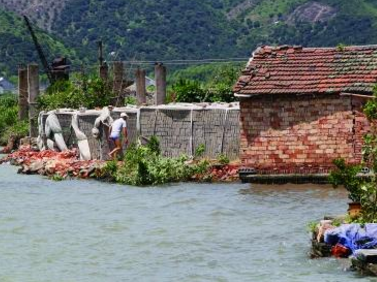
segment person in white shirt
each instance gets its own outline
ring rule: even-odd
[[[127,145],[128,143],[128,138],[127,125],[126,121],[128,117],[129,116],[125,113],[121,113],[119,119],[115,120],[109,129],[109,140],[113,141],[115,145],[115,147],[109,154],[110,158],[116,159],[118,153],[122,150],[121,137],[122,132],[123,132],[124,138],[123,142]]]

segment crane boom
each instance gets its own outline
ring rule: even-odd
[[[37,51],[42,64],[45,72],[47,76],[50,83],[51,84],[53,84],[54,81],[50,66],[49,65],[47,61],[46,57],[40,44],[39,43],[37,38],[31,25],[30,21],[28,17],[24,15],[24,19],[30,33],[32,37],[35,47]]]

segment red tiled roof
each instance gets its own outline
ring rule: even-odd
[[[377,45],[375,46],[359,46],[339,48],[303,48],[299,46],[286,46],[274,47],[266,46],[257,49],[234,87],[234,92],[237,94],[247,95],[262,94],[302,94],[339,93],[343,92],[365,94],[372,94],[374,85],[377,83]]]

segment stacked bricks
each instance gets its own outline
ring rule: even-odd
[[[308,96],[282,95],[273,97],[267,95],[262,97],[243,99],[241,103],[241,159],[243,166],[255,168],[262,174],[303,174],[326,173],[333,167],[332,161],[337,158],[343,158],[350,163],[358,162],[361,157],[362,138],[369,128],[367,121],[361,110],[362,102],[354,97],[341,97],[337,95]]]

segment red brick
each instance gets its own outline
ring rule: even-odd
[[[287,96],[270,99],[266,97],[243,100],[240,107],[246,107],[251,111],[241,111],[241,115],[248,115],[254,126],[241,126],[241,159],[243,164],[259,168],[263,168],[266,173],[271,170],[275,171],[296,171],[300,165],[307,171],[328,171],[332,166],[333,158],[344,157],[348,162],[360,160],[363,136],[369,129],[368,123],[362,112],[357,112],[359,119],[355,126],[355,133],[352,137],[353,120],[352,109],[349,97],[327,96],[314,98],[306,97]],[[270,117],[276,121],[271,123]],[[243,121],[248,118],[244,116]],[[324,108],[329,109],[324,112]],[[306,167],[310,165],[310,169]]]

